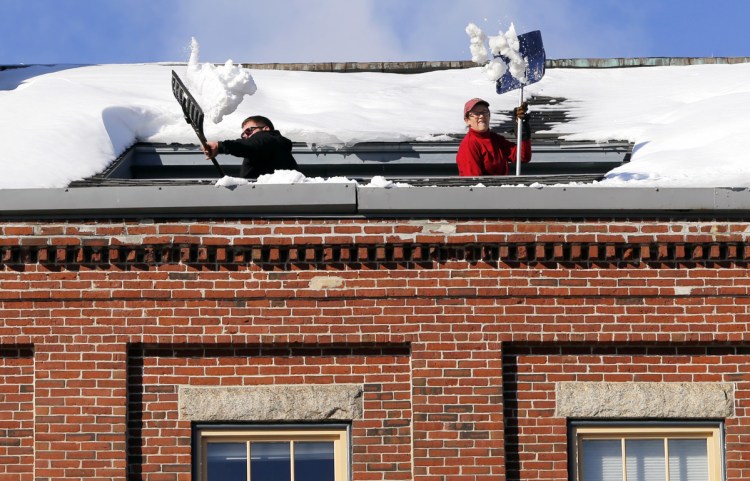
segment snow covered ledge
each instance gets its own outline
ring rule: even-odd
[[[130,186],[51,189],[0,189],[0,218],[18,218],[53,217],[62,218],[97,217],[192,216],[225,215],[249,218],[283,216],[313,217],[324,216],[460,216],[489,215],[516,216],[574,214],[578,215],[599,214],[614,215],[676,213],[682,215],[716,213],[743,214],[750,210],[750,188],[685,188],[566,186],[483,187],[479,186],[373,187],[347,183],[307,184],[263,184],[218,188],[214,185]]]

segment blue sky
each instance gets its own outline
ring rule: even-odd
[[[277,62],[469,60],[468,38],[463,29],[471,21],[492,35],[514,23],[518,32],[541,29],[548,58],[672,56],[750,56],[750,36],[746,32],[750,9],[749,0],[343,0],[0,0],[0,65],[31,64],[78,64],[188,61],[190,38],[196,37],[201,47],[201,61],[223,62],[229,59],[242,63]]]

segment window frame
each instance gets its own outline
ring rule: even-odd
[[[581,445],[584,440],[599,439],[619,440],[634,439],[707,439],[707,460],[709,468],[709,481],[725,481],[725,460],[723,422],[719,421],[642,422],[636,421],[627,422],[609,421],[571,421],[568,428],[569,436],[569,481],[582,481],[582,474],[579,469],[581,452]],[[665,455],[665,463],[669,456]]]
[[[202,423],[193,425],[192,460],[192,476],[197,481],[207,481],[207,452],[206,445],[210,442],[243,442],[248,443],[252,441],[288,442],[301,441],[330,441],[334,443],[334,463],[335,481],[346,481],[350,480],[351,462],[351,428],[349,424],[302,425],[298,424],[280,425],[268,425],[246,424],[235,425]]]

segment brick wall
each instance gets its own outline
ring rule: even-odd
[[[412,417],[410,401],[410,375],[408,349],[396,346],[374,345],[309,347],[286,344],[265,345],[237,343],[202,345],[198,344],[134,346],[129,355],[129,449],[131,472],[145,479],[163,479],[165,473],[174,473],[174,480],[191,472],[191,422],[178,419],[178,386],[236,386],[308,384],[364,384],[364,419],[354,421],[352,427],[353,469],[359,472],[387,472],[387,479],[410,479],[411,470],[409,421]]]
[[[3,222],[0,226],[0,447],[0,480],[103,479],[190,480],[190,423],[178,419],[175,393],[179,386],[215,386],[352,383],[364,385],[364,418],[352,423],[354,480],[426,480],[567,479],[566,419],[554,416],[554,382],[583,380],[675,382],[702,380],[735,385],[735,416],[726,420],[727,481],[750,478],[748,334],[750,292],[748,224],[737,221],[572,219],[485,220],[213,220],[199,221]]]
[[[33,351],[30,346],[17,346],[10,343],[0,346],[0,479],[14,479],[28,481],[33,479],[34,449],[34,372]]]
[[[750,420],[746,416],[750,390],[750,348],[737,345],[714,345],[702,343],[678,343],[669,345],[645,343],[614,344],[593,346],[588,343],[561,345],[529,345],[521,343],[503,346],[507,461],[509,478],[529,480],[544,479],[566,479],[568,468],[566,418],[555,417],[555,384],[561,382],[610,382],[627,383],[644,382],[667,383],[729,382],[735,384],[738,412],[726,421],[727,479],[746,479],[749,473],[748,450],[743,444],[749,440]]]

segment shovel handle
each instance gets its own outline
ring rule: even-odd
[[[208,152],[209,151],[206,138],[201,128],[200,129],[195,128],[193,129],[197,136],[199,140],[204,151]],[[226,174],[214,156],[209,158],[222,177],[226,176]],[[192,125],[193,125],[189,118],[186,116],[186,121]]]
[[[517,132],[516,155],[516,177],[521,175],[522,149],[522,118],[517,118]],[[523,106],[523,83],[520,89],[520,99],[519,106]]]

